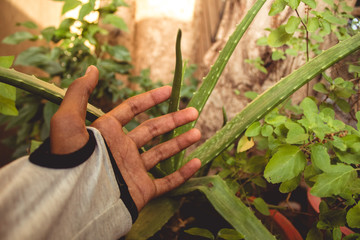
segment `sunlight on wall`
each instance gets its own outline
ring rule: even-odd
[[[188,22],[192,20],[194,11],[195,4],[195,0],[170,0],[172,1],[166,0],[137,0],[136,3],[137,6],[136,11],[136,22],[150,17],[154,17],[154,16],[167,18],[176,19],[182,21]]]

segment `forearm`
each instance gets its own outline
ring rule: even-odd
[[[94,130],[94,135],[90,134],[89,142],[81,150],[69,155],[65,158],[49,154],[44,146],[29,158],[25,157],[16,161],[0,170],[0,213],[2,225],[0,232],[1,239],[89,239],[115,239],[126,234],[131,229],[132,219],[136,217],[137,212],[131,214],[128,210],[130,197],[130,206],[132,200],[128,193],[120,192],[117,180],[120,177],[115,175],[111,161],[103,139],[98,131]],[[123,201],[120,197],[120,193],[127,200]]]

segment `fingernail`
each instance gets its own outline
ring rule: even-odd
[[[85,73],[85,75],[89,73],[89,71],[90,73],[92,69],[92,65],[88,67]]]

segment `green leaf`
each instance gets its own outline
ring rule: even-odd
[[[2,43],[7,44],[15,45],[20,43],[26,40],[31,40],[35,39],[35,36],[32,34],[28,32],[24,31],[20,31],[8,36],[2,40]]]
[[[286,143],[291,144],[302,144],[309,138],[309,134],[305,134],[305,130],[299,124],[292,122],[287,122],[286,121],[285,126],[289,131],[288,131],[286,139]]]
[[[265,188],[267,187],[267,182],[262,177],[258,176],[256,177],[251,179],[251,182],[260,187]]]
[[[330,157],[327,151],[327,148],[322,145],[318,144],[316,144],[311,146],[311,160],[314,166],[324,172],[331,172],[331,166]]]
[[[316,5],[316,1],[314,0],[300,0],[311,8],[314,9],[315,9],[317,4]]]
[[[41,32],[42,35],[47,42],[50,42],[52,39],[54,35],[56,29],[54,28],[56,27],[48,27],[44,29]]]
[[[309,18],[307,25],[307,30],[310,32],[315,32],[319,27],[319,22],[317,18],[315,17],[311,17],[313,18]]]
[[[326,87],[323,83],[316,83],[313,87],[314,90],[321,93],[328,94],[329,92]]]
[[[298,51],[292,48],[289,48],[285,50],[285,52],[287,55],[294,56],[298,56]]]
[[[285,29],[285,25],[283,25],[272,31],[268,37],[268,42],[269,46],[274,47],[279,47],[283,45],[292,38],[292,34],[288,34]]]
[[[244,239],[244,236],[242,235],[234,229],[223,228],[218,232],[217,236],[222,239],[227,240],[239,240]]]
[[[258,95],[258,93],[253,91],[248,91],[244,93],[245,97],[249,98],[250,100],[254,100]]]
[[[24,22],[15,24],[18,26],[23,26],[30,29],[34,29],[38,28],[37,24],[31,21],[28,21]]]
[[[82,4],[81,1],[75,0],[65,0],[65,2],[62,9],[61,15],[62,15],[71,10]]]
[[[30,153],[33,153],[43,142],[41,141],[31,140],[30,151]]]
[[[292,34],[297,30],[299,25],[301,21],[300,18],[293,16],[291,16],[288,20],[285,26],[285,29],[288,34]]]
[[[266,216],[269,216],[270,214],[268,206],[265,201],[261,198],[255,198],[253,202],[256,209],[262,214]]]
[[[323,18],[327,21],[332,24],[345,25],[347,24],[347,20],[345,19],[340,18],[334,15],[332,15],[334,14],[330,12],[326,12],[323,14]]]
[[[334,140],[332,142],[333,146],[342,151],[344,151],[348,148],[347,147],[343,140],[340,138],[336,136],[333,137]]]
[[[270,16],[274,16],[279,13],[282,12],[287,4],[288,3],[284,0],[275,0],[273,4],[272,3],[271,8],[268,15]]]
[[[340,98],[337,98],[335,101],[335,102],[340,109],[345,113],[349,113],[351,111],[351,107],[349,103],[345,100]]]
[[[300,1],[301,0],[288,0],[288,4],[293,10],[297,9],[298,5],[299,7]]]
[[[110,24],[121,30],[126,31],[128,31],[128,28],[124,20],[121,18],[113,14],[108,14],[104,17],[103,22],[103,23],[108,24]]]
[[[358,202],[358,204],[353,207],[347,212],[346,219],[349,226],[353,228],[360,228],[360,202]]]
[[[349,67],[348,71],[351,73],[360,73],[360,66],[353,65],[349,65]]]
[[[139,214],[139,217],[133,225],[130,231],[126,236],[125,240],[146,240],[152,236],[164,226],[180,207],[180,200],[175,200],[168,198],[162,197],[153,200],[149,202]]]
[[[235,228],[236,231],[243,235],[245,239],[253,240],[258,239],[264,240],[271,239],[275,239],[258,219],[254,216],[253,212],[234,195],[227,185],[225,181],[218,176],[210,176],[212,177],[193,178],[169,194],[177,196],[186,194],[193,191],[198,190],[202,192],[210,202],[218,213]]]
[[[356,116],[357,122],[356,127],[357,125],[357,130],[360,131],[360,111],[358,111],[357,113],[356,111]]]
[[[279,188],[279,191],[282,193],[287,193],[291,192],[297,188],[300,182],[301,178],[301,174],[298,175],[298,176],[294,178],[287,181],[282,182]]]
[[[342,233],[339,227],[335,228],[333,230],[333,240],[341,240],[342,238]]]
[[[0,56],[0,66],[6,68],[10,68],[12,65],[14,60],[14,56]]]
[[[114,46],[112,46],[108,45],[106,48],[109,54],[113,56],[117,61],[125,61],[130,62],[131,60],[131,58],[130,53],[126,47],[118,45]]]
[[[324,210],[320,208],[320,213],[319,220],[320,220],[317,225],[318,228],[323,229],[332,229],[337,227],[344,226],[346,222],[346,210],[344,209],[335,209],[337,210],[330,209],[323,211]]]
[[[279,148],[278,150],[269,161],[268,165],[266,167],[264,172],[264,176],[269,182],[274,183],[278,183],[290,180],[299,175],[304,169],[306,165],[306,158],[303,152],[298,147],[290,145],[286,145]]]
[[[272,60],[275,61],[282,59],[285,59],[284,53],[283,51],[279,51],[277,50],[273,52],[272,55]]]
[[[82,19],[94,10],[95,3],[95,0],[90,0],[90,1],[82,6],[79,12],[78,20],[84,20]]]
[[[50,122],[52,117],[58,109],[59,107],[58,105],[51,102],[46,102],[44,108],[43,113],[44,121],[49,130],[50,128]]]
[[[336,171],[335,165],[333,168],[334,172],[323,173],[319,175],[314,186],[312,187],[311,192],[312,195],[320,197],[329,197],[338,195],[344,193],[348,193],[349,186],[351,182],[355,180],[357,177],[356,171],[350,166],[343,165],[338,169],[343,171]]]
[[[245,136],[250,137],[254,137],[259,135],[261,130],[261,126],[260,122],[255,122],[251,124],[245,132]]]
[[[265,137],[267,137],[271,135],[272,135],[273,131],[273,127],[267,124],[264,124],[261,129],[261,135]]]
[[[183,231],[191,235],[198,236],[210,239],[215,239],[214,235],[208,230],[207,229],[199,228],[193,227],[195,228],[191,228]]]
[[[323,239],[323,235],[321,231],[316,227],[312,227],[308,233],[307,232],[306,240],[316,240]]]

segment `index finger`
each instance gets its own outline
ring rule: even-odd
[[[165,101],[170,97],[172,88],[169,86],[165,86],[141,94],[130,98],[125,101],[115,108],[108,113],[110,115],[118,120],[123,127],[125,125],[138,114],[145,111],[158,104]]]

